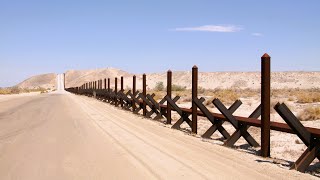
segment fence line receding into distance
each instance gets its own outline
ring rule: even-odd
[[[223,137],[225,146],[231,147],[242,137],[247,141],[250,146],[257,147],[261,146],[260,154],[263,157],[270,157],[270,130],[280,131],[297,135],[307,147],[305,151],[300,157],[290,168],[303,172],[308,168],[312,161],[316,158],[320,159],[320,129],[305,127],[300,122],[284,103],[278,103],[274,108],[279,115],[283,118],[286,123],[282,123],[270,121],[270,55],[264,54],[261,58],[261,103],[252,113],[249,117],[234,116],[233,113],[239,108],[242,103],[240,100],[237,100],[228,108],[217,98],[212,101],[214,105],[221,113],[213,113],[203,104],[205,100],[203,97],[198,98],[198,66],[192,68],[192,108],[183,108],[178,106],[177,102],[180,96],[172,97],[172,73],[170,69],[167,73],[167,94],[159,101],[154,100],[155,94],[147,94],[146,85],[146,74],[143,74],[142,83],[142,92],[136,91],[136,76],[133,76],[133,80],[132,89],[125,92],[123,86],[124,81],[122,76],[120,80],[121,82],[120,90],[118,92],[117,81],[117,77],[115,77],[115,89],[110,89],[110,78],[104,80],[104,89],[103,86],[103,80],[88,82],[79,87],[68,88],[67,91],[81,95],[91,96],[114,105],[137,114],[141,111],[143,116],[150,118],[155,115],[154,119],[166,118],[166,123],[171,125],[171,111],[175,111],[180,116],[179,120],[172,125],[172,128],[179,129],[184,122],[191,128],[192,133],[197,133],[197,122],[198,116],[205,117],[213,124],[202,136],[204,138],[210,138],[213,133],[218,131]],[[253,137],[247,130],[251,126],[261,128],[261,145]],[[229,122],[235,129],[234,134],[229,134],[223,126],[224,122]],[[257,118],[261,116],[261,120]]]

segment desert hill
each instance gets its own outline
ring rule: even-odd
[[[18,87],[24,89],[24,88],[31,89],[35,89],[40,87],[43,88],[50,89],[54,89],[56,85],[56,77],[57,75],[53,73],[48,73],[50,74],[44,74],[33,76],[16,85]]]
[[[95,81],[101,79],[110,78],[112,86],[114,83],[114,78],[117,77],[119,78],[118,82],[120,83],[120,77],[122,76],[126,79],[128,79],[133,76],[133,74],[114,68],[101,68],[103,69],[87,70],[68,70],[65,74],[65,78],[66,88],[71,87],[81,86],[82,84],[86,82]]]
[[[219,88],[223,89],[228,88],[239,88],[243,89],[247,88],[256,89],[260,89],[260,72],[199,72],[199,86],[208,89],[212,89]],[[111,78],[111,87],[113,87],[115,78],[116,76],[118,79],[118,86],[120,86],[120,77],[124,76],[124,88],[132,88],[132,77],[134,74],[126,72],[122,70],[114,68],[100,68],[102,69],[84,70],[69,70],[65,73],[66,83],[66,88],[80,86],[84,83],[106,78]],[[273,72],[271,75],[272,88],[277,89],[298,88],[303,89],[320,88],[320,72]],[[51,88],[55,87],[56,78],[56,74],[45,74],[32,77],[17,85],[22,88],[33,88],[38,87]],[[191,89],[191,71],[173,71],[173,84],[179,85]],[[166,86],[166,72],[154,73],[147,74],[147,89],[153,89],[158,82],[163,82],[164,86]],[[142,85],[142,74],[136,74],[137,78],[137,89],[141,89]]]

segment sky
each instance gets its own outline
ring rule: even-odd
[[[219,71],[260,71],[260,57],[267,52],[271,57],[272,71],[320,71],[320,0],[283,0],[279,1],[273,0],[266,1],[248,0],[121,0],[50,0],[0,0],[0,87],[12,86],[33,75],[45,73],[61,73],[71,69],[92,69],[110,67],[118,68],[133,73],[163,72],[169,70],[191,70],[193,65],[197,65],[200,71],[210,72]]]

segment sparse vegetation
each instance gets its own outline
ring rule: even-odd
[[[165,89],[164,84],[161,80],[160,82],[157,82],[154,88],[154,91],[163,91]]]
[[[184,86],[173,84],[172,85],[172,91],[185,91],[186,89],[186,87]]]
[[[198,94],[204,94],[206,91],[206,89],[200,86],[198,88]]]
[[[234,90],[230,89],[215,89],[214,91],[213,89],[211,96],[213,97],[209,98],[209,99],[206,103],[206,105],[210,105],[211,103],[214,98],[218,98],[220,100],[224,103],[229,104],[227,105],[231,104],[238,99],[239,99],[239,96]]]
[[[13,94],[27,93],[32,92],[39,92],[43,93],[47,92],[47,89],[39,87],[34,89],[25,89],[19,88],[15,86],[14,87],[2,88],[0,88],[0,94],[4,95]]]
[[[297,102],[300,103],[309,103],[320,102],[320,92],[302,92],[304,93],[299,93],[297,96]]]
[[[308,107],[302,111],[298,114],[298,117],[301,121],[316,120],[320,119],[320,107]]]
[[[300,103],[311,103],[320,102],[320,89],[273,89],[272,92],[272,96],[275,97],[285,97],[290,101],[298,100],[295,102]]]

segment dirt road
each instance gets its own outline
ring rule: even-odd
[[[308,174],[302,174],[295,171],[291,171],[263,161],[259,157],[202,141],[200,138],[187,135],[180,131],[170,129],[158,123],[119,109],[105,103],[86,97],[81,97],[66,93],[52,93],[10,99],[0,102],[0,179],[116,179],[276,179],[310,179],[315,178]]]

